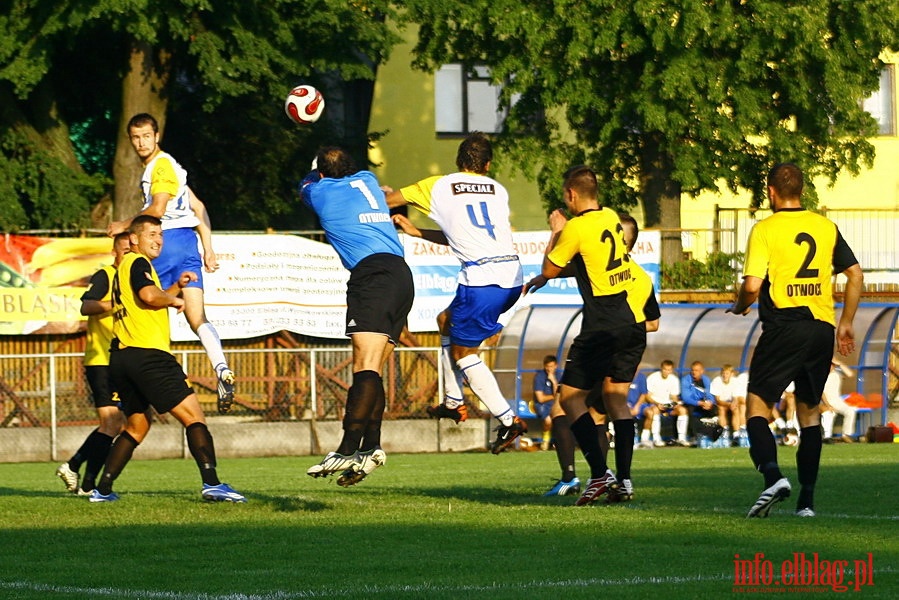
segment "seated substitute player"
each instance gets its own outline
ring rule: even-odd
[[[551,413],[559,378],[558,362],[554,355],[546,355],[543,360],[543,370],[535,373],[533,384],[534,410],[543,425],[541,450],[548,450],[552,435],[552,420]]]
[[[492,158],[492,145],[484,133],[474,132],[464,139],[458,149],[456,162],[459,172],[426,178],[415,184],[388,193],[387,202],[391,209],[409,203],[439,224],[440,230],[419,230],[403,215],[394,215],[394,221],[405,233],[449,246],[461,264],[456,293],[449,307],[438,316],[438,327],[441,334],[441,359],[444,363],[444,383],[445,397],[440,405],[427,409],[430,415],[437,418],[450,418],[458,423],[467,419],[467,409],[464,405],[459,374],[463,375],[474,393],[500,423],[496,429],[497,437],[491,444],[491,452],[497,454],[509,447],[518,437],[527,432],[527,426],[514,412],[501,391],[491,370],[478,355],[481,343],[503,330],[498,317],[513,306],[521,295],[523,278],[521,265],[512,238],[508,193],[501,184],[488,176]]]
[[[208,501],[247,502],[246,498],[218,478],[213,439],[206,425],[203,410],[181,367],[170,350],[170,332],[168,306],[183,310],[185,302],[177,293],[197,276],[186,271],[169,290],[162,290],[151,261],[159,255],[163,244],[161,220],[149,215],[139,215],[133,219],[129,228],[131,252],[125,255],[118,268],[113,283],[114,338],[110,355],[110,381],[119,397],[126,420],[125,429],[115,440],[108,454],[103,473],[89,498],[91,502],[112,502],[120,498],[112,489],[113,484],[131,458],[135,449],[145,438],[152,426],[146,412],[152,407],[160,414],[169,413],[185,427],[188,447],[199,469],[202,480],[201,497]]]
[[[124,424],[124,418],[110,387],[109,378],[109,362],[110,346],[113,336],[113,324],[111,290],[116,269],[130,248],[129,233],[121,233],[115,236],[113,243],[113,263],[100,269],[91,277],[88,290],[81,296],[81,314],[87,316],[87,331],[84,358],[85,373],[99,419],[99,426],[89,434],[82,445],[70,459],[57,468],[57,476],[61,478],[69,491],[81,496],[89,495],[94,488],[96,477],[101,471],[114,438],[120,433]],[[78,483],[80,466],[86,462],[85,474],[80,487]]]
[[[659,371],[653,372],[647,377],[648,399],[652,405],[647,411],[647,415],[651,414],[652,432],[655,446],[660,447],[665,445],[661,435],[661,416],[672,416],[676,418],[677,444],[684,446],[689,446],[687,436],[689,421],[688,413],[680,398],[680,381],[674,373],[674,362],[667,359],[661,362]]]
[[[350,274],[347,286],[346,334],[352,339],[353,380],[347,396],[342,439],[336,451],[328,453],[322,461],[306,470],[312,477],[323,477],[341,471],[337,484],[346,487],[356,484],[386,462],[386,455],[380,445],[382,419],[387,404],[381,372],[399,339],[413,303],[414,293],[412,274],[404,258],[404,251],[390,217],[384,194],[372,173],[358,168],[348,153],[339,147],[326,147],[319,150],[311,172],[303,180],[300,190],[303,201],[316,213],[329,241]]]
[[[626,249],[622,226],[615,211],[598,206],[596,174],[586,166],[571,168],[565,175],[563,190],[566,207],[573,216],[568,221],[560,209],[550,214],[551,235],[540,274],[525,285],[526,291],[542,287],[548,279],[558,277],[570,262],[574,262],[579,289],[584,304],[581,330],[570,347],[561,384],[559,402],[571,422],[571,429],[591,469],[591,476],[582,495],[575,503],[579,506],[592,504],[608,491],[616,492],[622,486],[632,495],[630,468],[633,456],[633,443],[615,443],[617,477],[609,468],[601,451],[596,424],[588,411],[587,396],[600,383],[602,387],[601,397],[617,440],[632,440],[635,426],[626,402],[627,393],[642,358],[646,343],[646,326],[643,311],[645,298],[636,298],[634,279]]]
[[[714,424],[717,425],[717,409],[714,396],[710,393],[711,381],[705,373],[704,366],[701,361],[694,361],[691,365],[690,372],[682,377],[681,384],[681,399],[685,408],[692,413],[692,416],[701,420],[714,420]]]
[[[715,399],[715,403],[718,408],[718,417],[719,423],[723,428],[722,438],[727,446],[732,440],[739,445],[740,434],[744,431],[743,426],[745,392],[741,392],[742,385],[731,364],[724,364],[721,368],[720,373],[711,380],[710,391]]]

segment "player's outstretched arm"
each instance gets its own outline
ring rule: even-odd
[[[448,241],[444,233],[440,230],[424,229],[420,229],[413,224],[406,216],[398,214],[392,216],[393,223],[408,235],[424,239],[428,241],[442,245],[448,245]]]

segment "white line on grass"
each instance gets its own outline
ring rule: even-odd
[[[859,520],[892,521],[899,521],[899,515],[869,515],[842,513],[831,513],[821,512],[816,510],[816,516],[820,518],[855,519]],[[736,508],[732,507],[710,507],[708,510],[714,513],[730,514],[741,517],[745,514],[745,510]],[[665,511],[683,512],[693,514],[697,514],[696,507],[667,507]],[[779,509],[776,504],[771,515],[776,516],[781,515],[786,517],[790,517],[792,512],[787,505],[785,510]],[[629,506],[625,510],[645,510],[634,506]],[[652,508],[650,510],[656,510]]]
[[[0,589],[63,594],[83,594],[89,597],[135,598],[157,600],[289,600],[307,598],[355,597],[379,594],[420,594],[430,592],[487,592],[501,590],[520,590],[524,592],[538,588],[585,588],[597,586],[656,585],[715,582],[733,582],[733,573],[718,575],[673,576],[667,577],[637,577],[614,579],[586,578],[504,583],[496,583],[489,585],[434,585],[430,584],[340,587],[289,591],[279,591],[256,594],[228,593],[224,594],[198,594],[166,591],[132,590],[116,588],[90,588],[42,584],[24,581],[0,581]],[[875,569],[875,574],[894,573],[896,569],[888,567]]]

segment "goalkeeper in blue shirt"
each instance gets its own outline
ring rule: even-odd
[[[404,259],[404,252],[391,219],[383,192],[372,172],[358,169],[349,154],[341,148],[327,146],[318,152],[313,168],[301,184],[300,191],[303,200],[317,215],[329,241],[350,273],[347,289],[346,335],[352,339],[353,365],[353,380],[347,396],[343,426],[343,438],[336,451],[328,453],[322,461],[306,470],[311,477],[324,477],[339,472],[338,484],[347,487],[359,482],[386,461],[386,455],[380,445],[381,426],[386,400],[381,371],[397,343],[412,306],[414,294],[412,274]]]

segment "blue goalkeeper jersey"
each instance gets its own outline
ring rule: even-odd
[[[374,254],[386,253],[404,257],[404,252],[391,219],[384,195],[375,176],[370,171],[360,171],[350,176],[337,179],[320,177],[318,171],[312,171],[299,186],[304,203],[315,211],[330,243],[339,256],[345,268],[351,270],[363,259]]]

